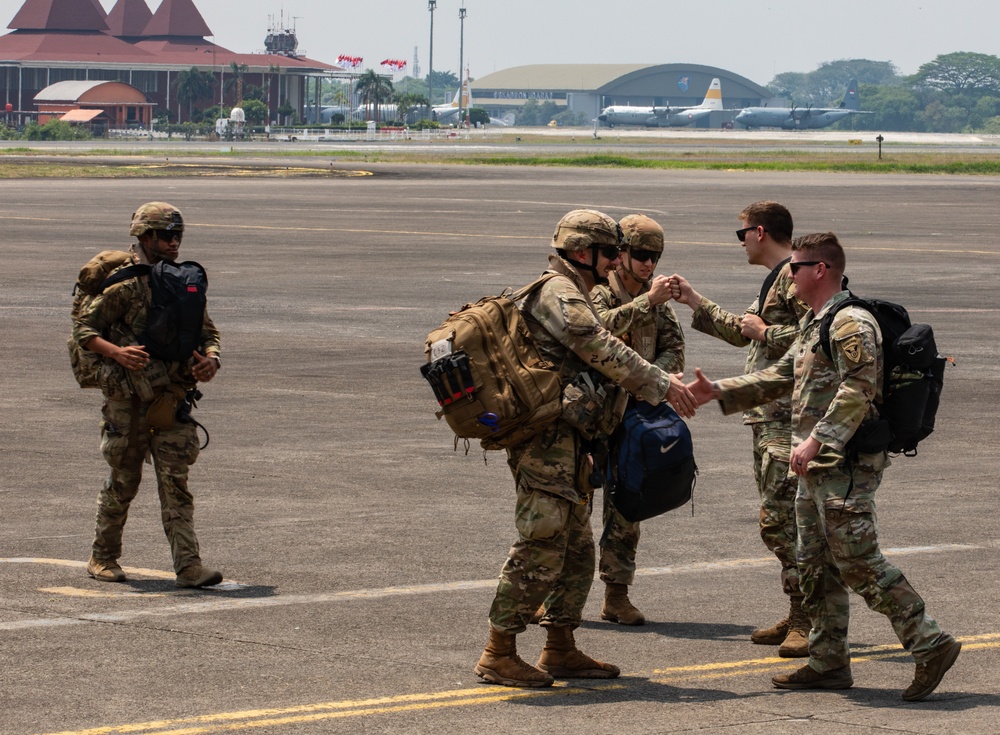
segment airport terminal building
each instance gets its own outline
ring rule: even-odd
[[[554,103],[559,107],[595,118],[608,105],[659,106],[695,106],[701,103],[713,78],[719,77],[725,111],[713,112],[703,127],[718,127],[725,122],[730,122],[738,109],[768,102],[771,96],[766,89],[746,78],[721,68],[691,64],[546,64],[514,67],[481,77],[472,83],[473,104],[488,110],[492,116],[501,117],[507,112],[521,107],[529,100]]]
[[[107,14],[98,0],[26,0],[7,27],[13,30],[0,38],[0,103],[6,107],[5,120],[18,125],[39,116],[38,102],[48,100],[43,91],[60,82],[116,81],[140,90],[156,108],[170,110],[174,121],[188,120],[187,99],[181,88],[181,75],[194,68],[215,78],[214,86],[190,102],[202,109],[221,102],[232,106],[238,98],[232,65],[243,71],[239,83],[267,89],[266,101],[272,121],[286,102],[300,118],[307,105],[318,104],[321,78],[350,75],[339,67],[313,60],[298,52],[293,30],[272,29],[265,41],[266,53],[235,53],[206,39],[214,35],[191,0],[162,0],[154,14],[145,0],[119,0]],[[149,115],[137,113],[132,121],[145,125]],[[112,105],[130,101],[107,100]]]

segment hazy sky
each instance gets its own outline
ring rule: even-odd
[[[805,2],[801,0],[534,0],[465,0],[464,56],[473,78],[513,66],[542,63],[693,63],[722,67],[764,85],[783,71],[811,71],[824,61],[853,58],[893,62],[902,73],[914,73],[921,64],[941,54],[962,51],[1000,55],[1000,2],[996,0],[840,0],[836,2]],[[429,16],[426,0],[364,0],[355,3],[332,0],[194,0],[220,45],[238,52],[261,51],[271,15],[295,24],[301,50],[317,60],[335,64],[338,54],[364,57],[365,65],[375,68],[385,58],[405,59],[411,68],[416,45],[423,74],[428,66]],[[461,0],[439,0],[434,15],[434,69],[458,72]],[[22,0],[0,0],[0,18],[7,24],[22,4]],[[161,0],[147,0],[154,11]],[[107,10],[115,0],[100,0]]]

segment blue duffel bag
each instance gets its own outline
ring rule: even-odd
[[[635,522],[651,518],[684,505],[691,499],[697,473],[690,430],[678,414],[665,401],[655,406],[644,402],[637,402],[626,410],[621,427],[622,434],[617,459],[618,466],[617,479],[611,491],[611,498],[615,507],[626,520]]]

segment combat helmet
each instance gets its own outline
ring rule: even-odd
[[[557,225],[551,243],[553,248],[569,251],[583,250],[592,247],[621,245],[622,230],[612,218],[596,210],[578,209],[570,212],[563,216]]]
[[[180,211],[172,205],[164,202],[149,202],[141,206],[133,213],[129,232],[130,236],[139,237],[152,230],[162,230],[178,232],[184,232],[184,222]]]
[[[638,214],[634,214],[625,216],[620,222],[626,251],[623,258],[621,268],[636,281],[640,283],[647,283],[650,279],[641,278],[635,271],[631,255],[633,251],[642,251],[653,252],[657,254],[657,260],[664,249],[664,232],[661,226],[646,215]]]

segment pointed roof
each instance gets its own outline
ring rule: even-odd
[[[148,37],[202,37],[214,35],[195,6],[192,0],[163,0],[145,28],[142,35]]]
[[[107,31],[107,26],[103,12],[97,0],[26,0],[21,8],[7,27],[16,30],[53,31],[69,30],[74,31]]]
[[[107,17],[107,24],[112,35],[118,37],[137,37],[141,36],[153,15],[145,0],[118,0]]]
[[[91,1],[95,8],[98,12],[100,14],[101,18],[106,20],[107,16],[107,12],[106,12],[101,4],[100,0],[91,0]]]

